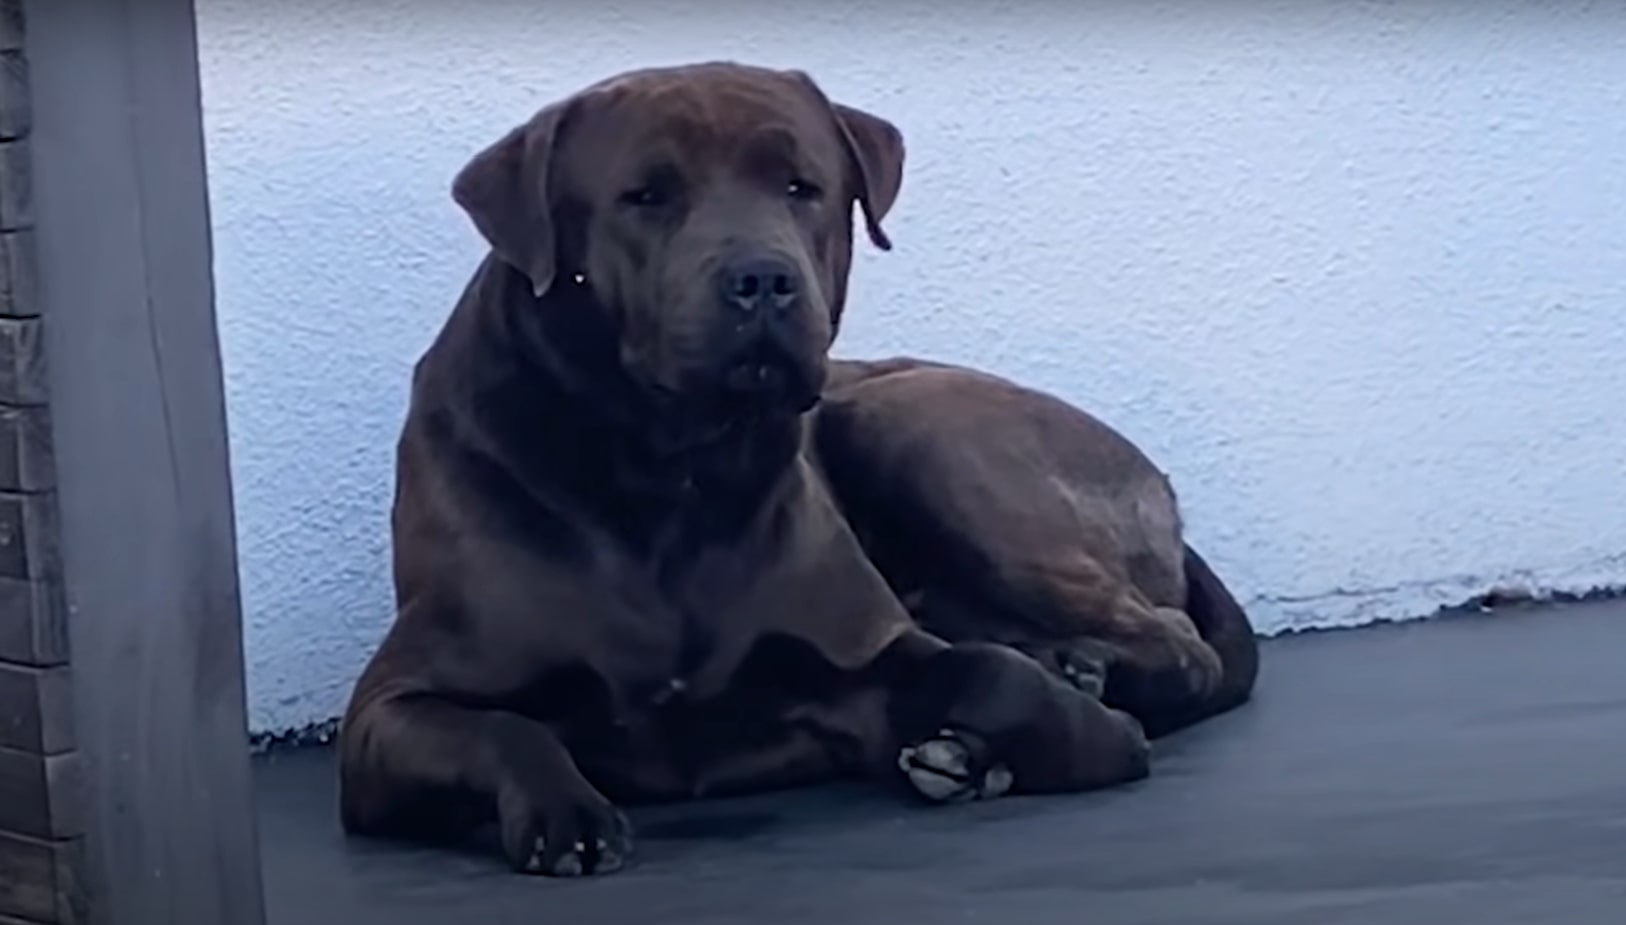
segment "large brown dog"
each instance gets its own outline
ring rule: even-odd
[[[352,833],[448,838],[495,820],[514,868],[558,876],[612,871],[629,855],[630,831],[616,803],[736,793],[865,773],[908,783],[932,799],[1083,790],[1138,779],[1149,771],[1144,724],[1159,733],[1242,702],[1252,687],[1256,651],[1242,611],[1182,540],[1174,498],[1161,474],[1119,436],[1064,404],[989,377],[916,361],[843,365],[826,359],[846,301],[855,202],[876,245],[902,180],[903,140],[889,122],[831,102],[801,73],[712,64],[624,74],[548,108],[473,159],[454,181],[454,196],[493,248],[415,373],[409,415],[400,441],[393,529],[398,618],[356,686],[341,734],[342,819]]]

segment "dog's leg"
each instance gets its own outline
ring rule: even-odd
[[[1251,691],[1257,660],[1245,615],[1183,545],[1178,503],[1165,477],[1131,443],[1101,423],[1049,397],[970,373],[918,365],[914,371],[865,379],[857,370],[822,404],[816,420],[820,464],[873,559],[895,588],[924,591],[921,624],[946,639],[1020,644],[1055,671],[1161,732],[1237,704]]]
[[[493,817],[500,823],[503,851],[515,871],[565,877],[610,873],[622,867],[632,848],[629,822],[580,772],[565,745],[551,727],[511,713],[470,709],[430,696],[384,696],[365,699],[345,721],[340,744],[342,821],[347,831],[355,834],[392,835],[446,834]],[[422,815],[427,807],[454,808],[432,820]]]
[[[1103,585],[1094,575],[1078,576],[1065,569],[1048,569],[1007,585],[1008,590],[1028,603],[1029,613],[1042,608],[1064,617],[1070,609],[1077,609],[1080,632],[1071,637],[1053,631],[1029,637],[1017,646],[1054,671],[1117,708],[1135,715],[1154,737],[1172,729],[1172,718],[1189,714],[1215,697],[1227,675],[1219,654],[1200,634],[1192,618],[1179,608],[1154,606],[1131,587]],[[1046,628],[1066,626],[1065,620],[1046,621]]]
[[[947,578],[921,592],[922,605],[914,609],[923,626],[957,641],[999,642],[1014,646],[1078,689],[1136,717],[1154,737],[1176,728],[1219,698],[1232,676],[1213,644],[1202,636],[1194,620],[1179,608],[1153,606],[1135,587],[1107,572],[1085,555],[1052,550],[989,548],[975,580],[949,586]]]
[[[988,643],[928,646],[915,639],[896,646],[890,678],[892,733],[902,745],[897,764],[917,793],[936,803],[995,797],[1005,792],[1036,793],[1077,792],[1143,779],[1149,772],[1149,747],[1136,720],[1073,687],[1032,659],[1010,647]]]
[[[1259,668],[1258,643],[1248,619],[1227,588],[1199,555],[1187,544],[1183,557],[1186,592],[1185,608],[1155,607],[1136,595],[1121,603],[1106,601],[1101,605],[1129,615],[1126,619],[1106,622],[1101,636],[1025,643],[1019,646],[1048,667],[1138,717],[1152,737],[1166,735],[1239,706],[1251,697]]]

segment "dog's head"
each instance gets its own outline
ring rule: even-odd
[[[883,249],[891,247],[880,224],[900,190],[904,153],[900,132],[882,118],[831,102],[806,74],[724,63],[634,71],[600,83],[547,108],[472,159],[454,180],[453,195],[497,254],[528,277],[540,302],[558,287],[578,287],[589,298],[562,300],[600,312],[617,341],[621,366],[634,382],[658,396],[683,403],[803,410],[816,400],[844,303],[852,253],[853,206],[860,206],[871,241]]]

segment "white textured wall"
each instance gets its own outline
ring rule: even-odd
[[[330,717],[390,615],[386,511],[410,365],[435,332],[483,248],[446,194],[450,177],[468,155],[548,100],[625,67],[719,56],[809,68],[834,96],[895,119],[911,143],[905,193],[889,226],[898,250],[860,259],[846,353],[912,352],[980,364],[1056,391],[1117,423],[1175,474],[1195,536],[1267,630],[1417,615],[1501,583],[1562,590],[1626,582],[1626,20],[1621,3],[1013,2],[986,7],[918,0],[805,0],[798,4],[633,1],[199,0],[221,317],[230,400],[254,727],[272,731]]]

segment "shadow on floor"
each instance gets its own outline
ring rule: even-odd
[[[558,882],[512,876],[492,858],[345,841],[337,831],[332,756],[326,749],[289,751],[260,759],[256,767],[271,925],[580,922],[843,924],[1014,920],[1019,925],[1093,922],[1102,925],[1444,925],[1453,921],[1483,925],[1619,925],[1626,920],[1626,602],[1528,608],[1396,626],[1291,637],[1267,642],[1259,698],[1241,711],[1160,744],[1152,779],[1122,790],[1068,798],[1019,799],[948,809],[921,809],[850,788],[670,808],[635,815],[641,834],[636,866],[602,881]]]

